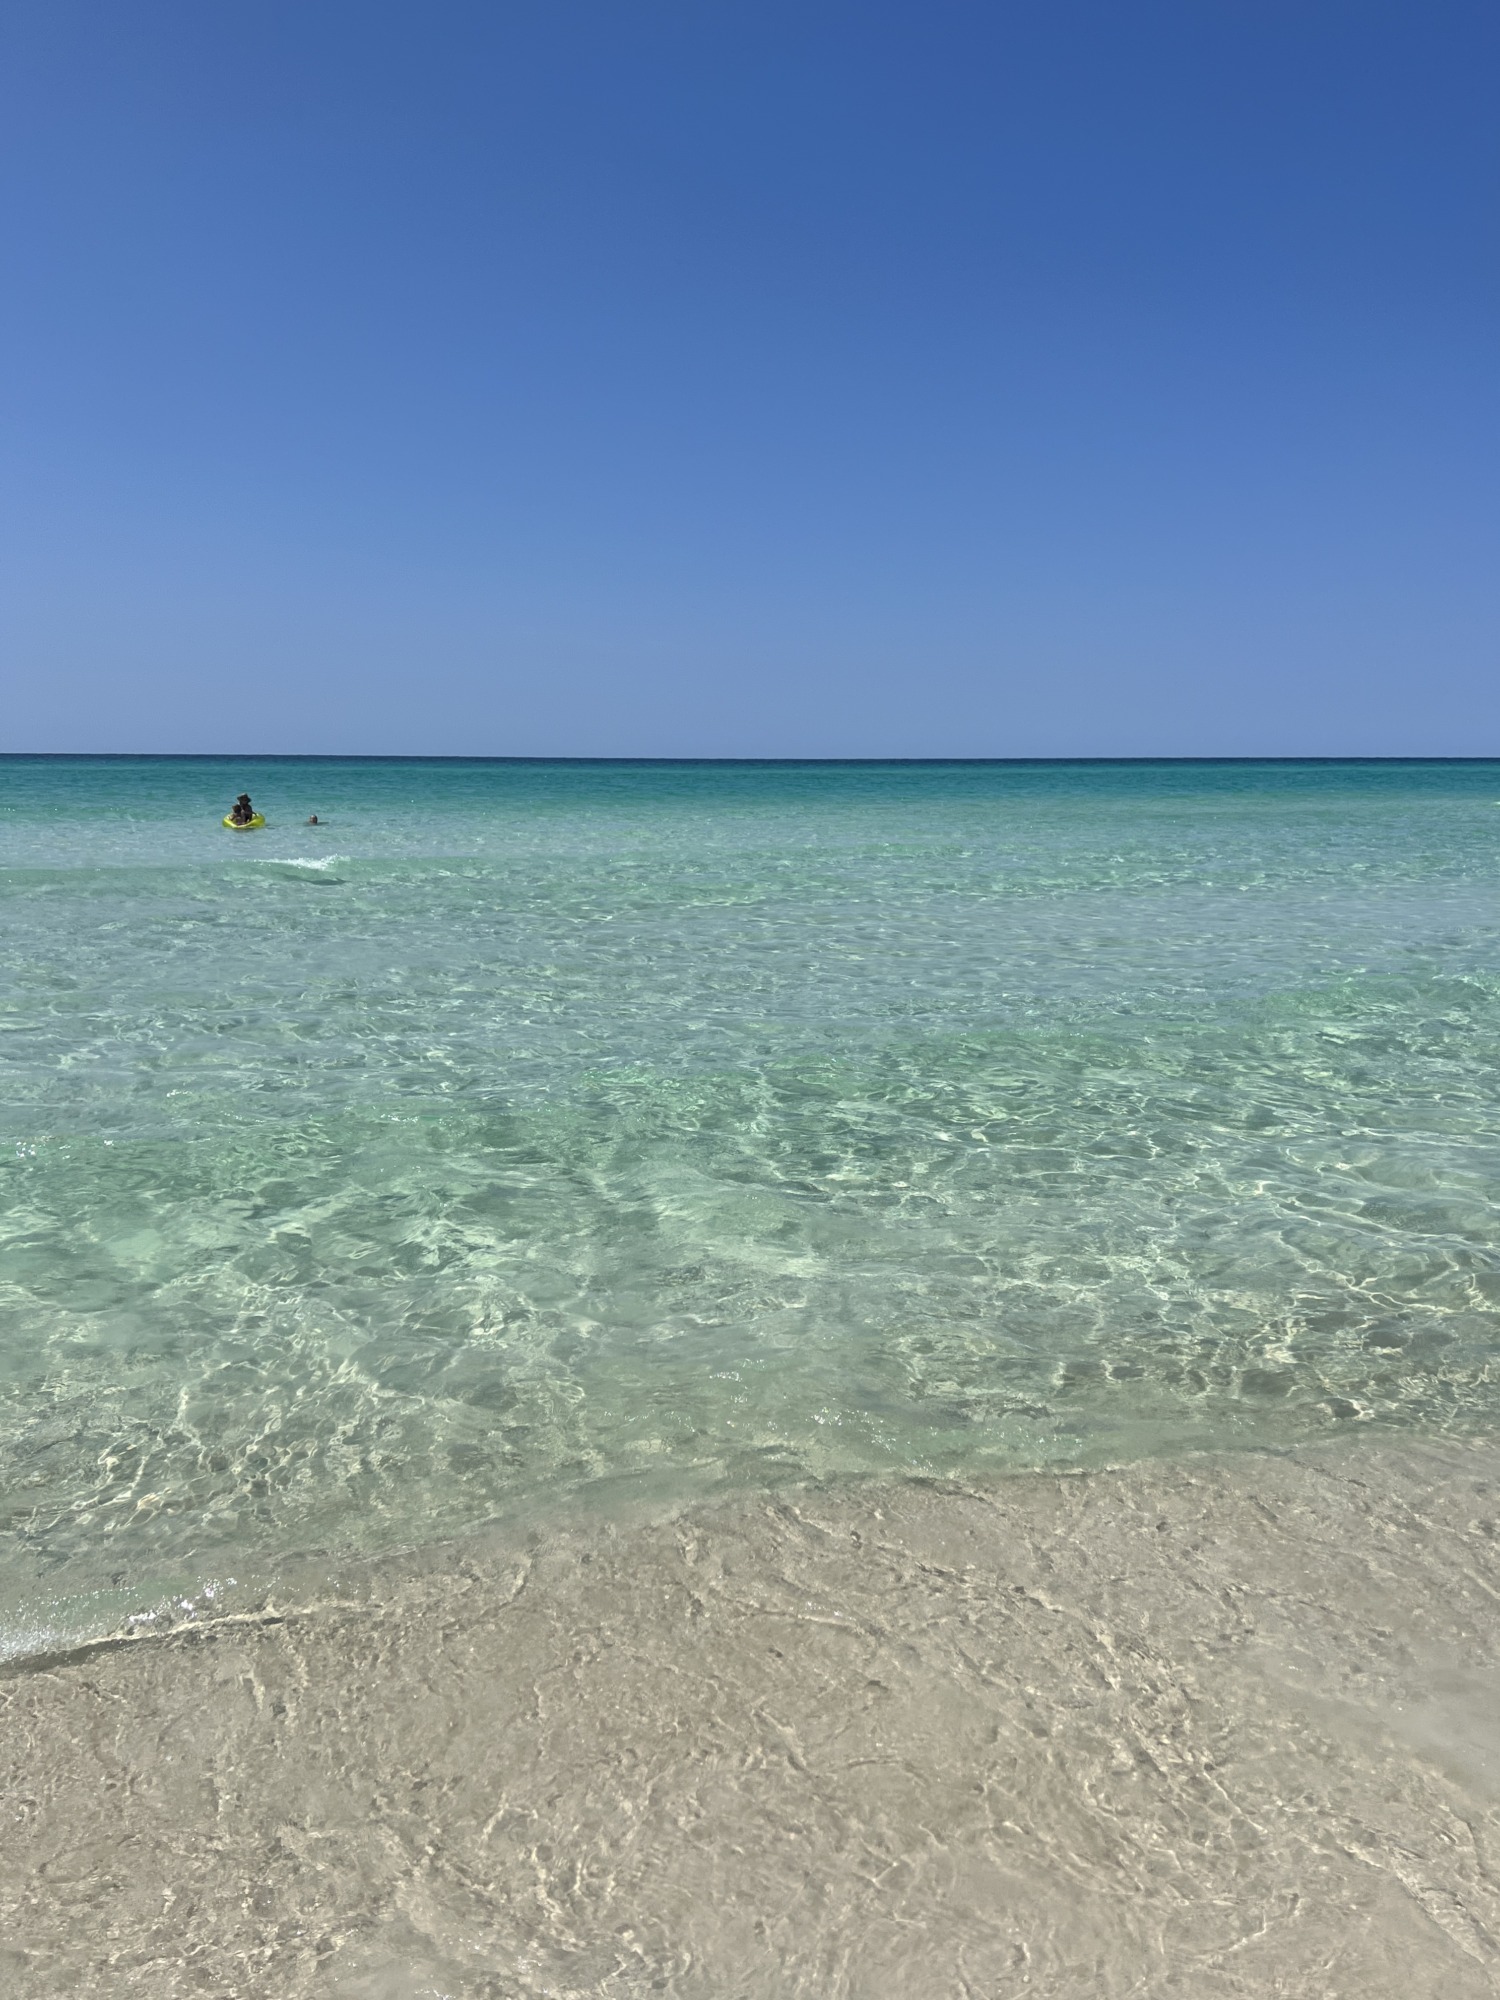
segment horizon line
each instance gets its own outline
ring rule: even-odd
[[[804,756],[529,754],[296,752],[231,750],[186,752],[92,751],[0,751],[0,763],[30,761],[217,762],[477,765],[721,766],[742,768],[930,766],[1153,765],[1476,765],[1500,762],[1500,753],[1244,753],[1102,755],[1078,754],[995,756],[858,756],[808,755]]]

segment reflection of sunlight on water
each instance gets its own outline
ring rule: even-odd
[[[250,865],[259,869],[290,871],[294,874],[332,877],[337,869],[348,866],[350,857],[341,855],[331,855],[322,857],[255,857]]]
[[[1175,804],[1108,790],[1029,799],[857,789],[763,806],[577,797],[572,815],[450,807],[438,772],[377,822],[398,852],[0,875],[19,1004],[8,1090],[15,1150],[0,1237],[0,1301],[26,1339],[0,1348],[0,1494],[20,1552],[0,1599],[194,1588],[192,1576],[302,1548],[388,1547],[643,1471],[686,1490],[775,1477],[1085,1464],[1221,1443],[1274,1443],[1363,1424],[1469,1430],[1492,1422],[1500,1287],[1496,1209],[1500,995],[1491,946],[1500,843],[1479,840],[1464,798],[1299,794]],[[339,882],[336,898],[287,896],[286,881]]]

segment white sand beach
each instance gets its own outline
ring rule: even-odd
[[[329,1995],[344,2000],[656,1995],[879,2000],[928,1996],[1258,1995],[1463,2000],[1500,1991],[1500,1452],[1492,1446],[1377,1442],[976,1485],[866,1483],[745,1498],[661,1519],[462,1544],[345,1574],[320,1592],[306,1579],[254,1616],[15,1665],[6,1681],[0,1869],[6,1992],[30,1996]]]

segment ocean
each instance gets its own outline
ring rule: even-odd
[[[1500,763],[1312,762],[829,764],[15,757],[0,761],[4,1205],[0,1241],[0,1985],[22,1994],[361,2000],[785,2000],[1124,1995],[1481,1997],[1500,1966]],[[246,834],[219,823],[244,788],[268,823]]]
[[[1464,1432],[1493,1426],[1500,1393],[1500,765],[1475,763],[781,764],[18,758],[0,763],[5,1198],[0,1250],[0,1639],[13,1652],[264,1579],[285,1557],[416,1545],[501,1518],[796,1479],[1083,1466],[1377,1428]],[[269,825],[235,834],[218,822],[246,787]]]

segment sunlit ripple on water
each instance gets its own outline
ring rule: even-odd
[[[1483,766],[949,767],[592,767],[9,761],[0,819],[7,1197],[0,1233],[0,1482],[8,1544],[0,1602],[89,1617],[293,1551],[420,1541],[556,1495],[888,1468],[943,1472],[1097,1460],[1370,1424],[1466,1430],[1493,1422],[1499,1325],[1500,772]],[[268,812],[265,835],[226,836],[216,818],[242,784]]]

